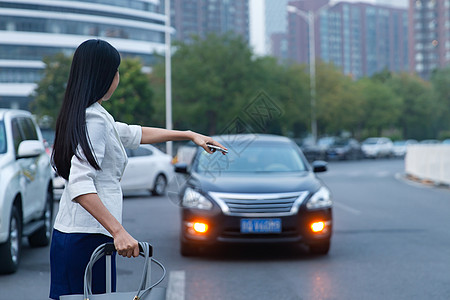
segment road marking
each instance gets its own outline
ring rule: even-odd
[[[185,298],[185,271],[181,270],[177,271],[170,271],[169,275],[167,292],[166,295],[166,300],[184,300]]]
[[[337,202],[333,202],[334,206],[335,206],[346,211],[356,215],[360,215],[361,213],[362,212],[358,210],[341,203]]]

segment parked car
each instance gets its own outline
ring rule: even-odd
[[[190,168],[185,164],[176,164],[175,171],[186,175],[186,184],[181,188],[180,199],[182,216],[181,225],[180,252],[185,256],[197,254],[200,248],[226,243],[303,243],[308,245],[311,253],[324,255],[329,252],[332,233],[332,201],[330,191],[314,173],[327,171],[326,161],[315,162],[310,166],[299,147],[288,138],[274,135],[249,135],[243,134],[218,136],[214,138],[228,148],[229,153],[225,155],[219,153],[209,154],[199,147]]]
[[[403,157],[406,155],[407,147],[408,145],[417,144],[418,142],[419,141],[412,139],[408,139],[410,140],[404,140],[394,141],[393,146],[393,152],[396,157]]]
[[[326,152],[324,148],[325,147],[320,146],[316,143],[313,142],[315,141],[311,138],[305,138],[299,142],[299,145],[304,155],[309,162],[312,162],[318,160],[326,160]]]
[[[370,137],[372,138],[367,138],[362,144],[362,150],[363,152],[365,157],[370,158],[392,157],[393,155],[393,143],[389,138],[383,137]]]
[[[327,148],[327,160],[336,160],[361,159],[364,155],[362,151],[360,143],[356,140],[352,138],[338,138]]]
[[[53,198],[52,175],[49,158],[45,151],[44,142],[40,130],[32,116],[29,112],[20,110],[0,109],[0,237],[0,273],[13,273],[18,269],[22,252],[22,237],[26,236],[31,247],[49,245],[51,235],[53,215]]]
[[[166,154],[155,147],[151,145],[142,145],[136,150],[126,149],[127,154],[129,158],[128,163],[123,175],[121,182],[121,186],[124,191],[131,190],[145,189],[150,191],[154,195],[163,195],[166,191],[168,183],[174,174],[173,167],[171,163],[172,159],[170,155]]]

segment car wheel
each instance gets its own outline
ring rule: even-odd
[[[323,242],[309,245],[309,250],[311,254],[316,255],[327,255],[330,249],[330,240]]]
[[[22,228],[21,224],[21,220],[20,216],[19,211],[16,206],[13,206],[11,213],[8,240],[4,243],[0,245],[0,273],[4,274],[13,273],[17,270],[20,261],[21,249]]]
[[[181,241],[180,244],[180,254],[185,257],[193,256],[197,254],[198,253],[198,249],[190,243]]]
[[[47,246],[50,242],[52,229],[53,213],[53,194],[50,190],[47,194],[47,199],[43,215],[41,219],[44,221],[44,225],[39,229],[28,237],[29,244],[33,247],[38,247]]]
[[[152,192],[153,195],[155,195],[159,196],[165,194],[167,186],[167,181],[166,177],[162,174],[160,174],[156,177],[155,181],[154,186],[151,192]]]

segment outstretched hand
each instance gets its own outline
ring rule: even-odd
[[[228,149],[221,144],[210,137],[198,133],[192,132],[192,136],[191,140],[196,144],[201,147],[207,152],[211,154],[215,152],[216,150],[212,150],[208,147],[208,143],[209,145],[213,145],[226,149]],[[224,152],[221,153],[225,154]]]

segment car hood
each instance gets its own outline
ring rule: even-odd
[[[321,183],[314,173],[308,172],[299,172],[297,173],[251,173],[239,174],[211,173],[207,174],[197,173],[193,173],[188,182],[188,186],[193,186],[207,192],[240,193],[283,193],[305,191],[315,192],[320,188]]]

